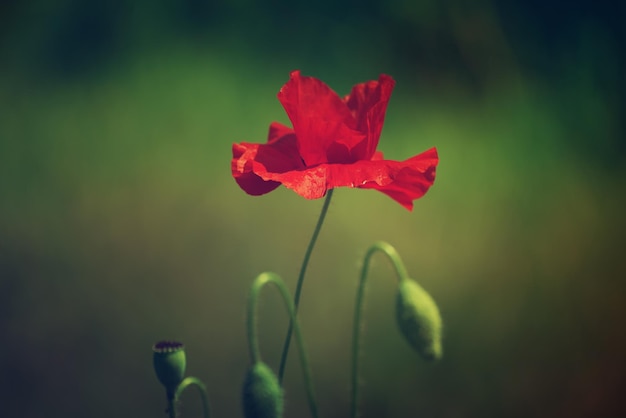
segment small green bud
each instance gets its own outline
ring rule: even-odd
[[[430,295],[418,284],[414,281],[410,279],[400,281],[396,301],[396,314],[399,327],[401,331],[411,346],[425,359],[429,361],[437,360],[442,357],[442,320],[437,305]]]
[[[270,368],[264,363],[260,361],[250,367],[246,375],[242,392],[244,415],[247,418],[278,418],[282,416],[283,408],[283,392],[277,378]]]
[[[158,379],[170,395],[174,393],[177,387],[184,378],[186,366],[186,358],[183,343],[172,341],[160,341],[153,345],[153,365]]]

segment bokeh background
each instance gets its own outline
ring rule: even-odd
[[[363,368],[362,417],[626,417],[622,395],[626,382],[625,185],[625,5],[620,2],[511,1],[505,7],[492,2],[384,0],[295,2],[283,0],[55,0],[7,1],[0,4],[0,409],[2,417],[165,417],[165,396],[151,369],[151,345],[162,338],[179,339],[187,344],[188,372],[206,381],[216,417],[241,417],[240,385],[248,363],[244,323],[248,285],[257,274],[269,269],[283,276],[291,289],[322,202],[308,201],[283,188],[262,197],[247,196],[232,180],[229,167],[231,142],[264,142],[270,121],[289,122],[275,96],[293,68],[322,79],[343,96],[353,84],[390,73],[397,81],[379,148],[391,159],[404,159],[436,145],[441,159],[436,184],[410,213],[377,191],[337,189],[304,285],[301,316],[323,417],[348,416],[350,327],[359,265],[366,248],[377,239],[391,242],[404,258],[409,271],[438,301],[445,323],[445,357],[438,365],[425,364],[402,339],[393,322],[394,275],[384,257],[376,258],[367,294]],[[263,359],[276,369],[287,321],[277,295],[267,291],[259,309]],[[287,372],[287,417],[308,417],[299,367],[293,350]],[[199,416],[199,400],[194,392],[183,396],[182,416]]]

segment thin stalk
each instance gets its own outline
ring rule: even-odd
[[[294,302],[295,312],[297,316],[302,287],[307,267],[314,247],[324,221],[333,193],[333,189],[329,189],[327,193],[319,218],[304,256],[299,275],[294,296]],[[280,363],[278,377],[280,383],[282,383],[285,371],[286,363],[290,346],[291,338],[293,330],[293,319],[290,323],[284,343]]]
[[[358,365],[360,340],[362,309],[365,288],[371,257],[378,251],[386,255],[392,263],[399,282],[409,278],[406,269],[398,253],[390,244],[381,241],[374,244],[369,248],[365,255],[357,291],[353,327],[352,356],[351,391],[351,418],[357,418],[357,413],[358,391],[359,390],[358,381]]]
[[[177,416],[176,405],[183,391],[188,387],[193,385],[197,387],[200,394],[203,406],[203,418],[210,418],[210,407],[206,387],[200,379],[193,377],[185,377],[177,387],[173,396],[168,396],[168,410],[169,418],[176,418]]]
[[[266,284],[271,283],[277,287],[288,310],[295,334],[296,341],[300,354],[300,359],[304,377],[306,390],[311,414],[314,418],[318,418],[318,409],[315,397],[308,358],[296,313],[296,309],[288,290],[281,278],[276,274],[269,272],[265,272],[256,277],[255,281],[253,282],[251,292],[248,301],[248,306],[247,327],[250,359],[253,365],[261,359],[258,341],[257,317],[256,313],[260,291]]]
[[[175,418],[177,417],[176,408],[177,399],[173,398],[175,397],[168,394],[167,398],[168,400],[168,404],[167,408],[168,416],[170,418]]]

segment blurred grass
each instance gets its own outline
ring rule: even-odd
[[[247,362],[244,335],[244,305],[250,280],[265,269],[279,272],[291,286],[322,202],[309,202],[284,189],[254,199],[237,188],[229,173],[230,145],[236,141],[264,142],[270,121],[289,122],[274,96],[292,69],[307,61],[289,58],[270,62],[260,53],[224,46],[202,50],[173,43],[87,77],[40,84],[9,73],[0,82],[0,328],[3,340],[0,380],[7,416],[156,416],[166,405],[150,366],[150,345],[159,338],[179,338],[188,345],[189,372],[206,380],[217,416],[240,416],[239,387]],[[409,214],[384,195],[370,191],[342,189],[336,193],[305,284],[301,315],[324,417],[347,415],[349,332],[359,260],[370,243],[383,238],[397,247],[409,270],[439,302],[446,324],[445,359],[437,366],[423,365],[392,327],[393,282],[388,265],[376,260],[368,291],[364,376],[363,416],[413,417],[514,416],[614,416],[624,409],[618,401],[626,370],[622,359],[626,341],[617,328],[624,316],[623,249],[626,223],[623,219],[625,172],[613,141],[620,133],[613,103],[585,71],[559,86],[548,86],[510,63],[512,70],[488,79],[479,95],[470,94],[458,85],[419,86],[409,68],[400,67],[380,146],[388,158],[403,159],[436,145],[441,159],[436,184]],[[361,67],[338,47],[334,60],[300,68],[304,73],[322,78],[343,95],[355,83],[376,77],[384,62]],[[261,305],[262,351],[270,364],[276,365],[287,320],[270,293]],[[305,397],[299,382],[300,371],[293,360],[287,372],[288,416],[304,415]],[[196,399],[185,398],[184,415],[197,414]]]

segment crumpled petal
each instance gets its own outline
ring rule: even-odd
[[[386,194],[410,211],[413,209],[413,201],[423,196],[433,184],[436,176],[436,168],[438,164],[438,157],[436,148],[432,148],[403,162],[385,160],[390,166],[390,172],[394,172],[393,181],[385,185],[368,183],[361,188],[372,188]]]
[[[301,76],[299,71],[293,71],[290,75],[290,79],[281,89],[278,94],[279,99],[290,119],[297,137],[298,147],[301,156],[307,166],[312,166],[325,163],[350,163],[358,160],[351,156],[350,149],[365,139],[365,134],[356,130],[356,122],[352,113],[344,101],[329,87],[319,79]]]
[[[364,160],[371,159],[378,145],[388,103],[395,85],[395,81],[388,75],[382,74],[377,81],[374,80],[358,84],[353,87],[351,93],[344,99],[348,107],[351,111],[356,122],[356,130],[365,134],[366,140],[354,147],[352,153],[357,159]]]
[[[236,181],[243,190],[252,195],[261,195],[269,192],[280,186],[279,182],[264,180],[258,173],[272,172],[277,173],[303,169],[304,165],[299,155],[295,135],[292,129],[275,122],[270,125],[267,144],[241,143],[232,145],[233,158],[231,164],[231,172]]]
[[[308,199],[315,199],[323,197],[329,189],[340,187],[366,188],[378,190],[386,194],[406,208],[412,210],[414,200],[424,195],[433,183],[435,178],[435,172],[438,161],[436,149],[434,148],[404,161],[382,160],[359,161],[352,164],[322,164],[314,167],[297,170],[280,172],[271,172],[265,169],[254,172],[262,179],[271,184],[279,183]]]

